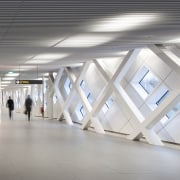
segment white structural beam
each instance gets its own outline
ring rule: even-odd
[[[114,82],[114,86],[113,90],[116,92],[119,103],[123,105],[127,110],[127,111],[131,112],[134,127],[138,127],[138,124],[140,124],[140,122],[144,121],[144,117],[140,111],[137,107],[133,102],[124,89],[121,85],[121,82],[125,75],[126,75],[132,64],[136,59],[140,51],[140,49],[135,49],[137,50],[130,51],[125,57],[119,68],[119,73],[116,78]]]
[[[53,97],[54,91],[54,81],[55,81],[52,73],[50,73],[49,76],[49,93],[50,97]]]
[[[65,68],[60,68],[56,77],[54,84],[54,89],[60,104],[61,107],[64,102],[63,99],[59,90],[59,83],[63,73],[64,69]]]
[[[128,138],[133,137],[135,138],[130,138],[134,140],[136,139],[140,139],[144,135],[146,139],[150,144],[161,145],[163,144],[158,136],[152,129],[154,125],[155,124],[160,120],[160,116],[154,116],[153,113],[155,112],[151,112],[153,116],[150,115],[151,118],[146,120],[140,111],[137,107],[132,101],[131,99],[120,84],[122,80],[128,71],[132,64],[136,59],[139,52],[139,50],[136,50],[129,52],[119,67],[110,83],[114,82],[114,86],[113,84],[112,87],[113,91],[115,91],[118,98],[119,103],[123,105],[123,107],[127,109],[130,113],[131,112],[133,118],[131,120],[134,126],[135,130]],[[148,125],[146,128],[144,124],[145,123],[148,123]],[[160,112],[162,112],[162,109],[159,109]],[[107,79],[107,76],[103,76]],[[101,68],[101,72],[103,71]],[[144,122],[144,123],[140,123],[140,122]],[[172,99],[168,100],[171,101],[171,100]]]
[[[153,111],[149,117],[141,124],[139,124],[138,128],[136,128],[132,134],[128,136],[128,139],[134,140],[138,140],[144,135],[147,140],[150,144],[159,145],[163,145],[163,144],[160,139],[157,135],[152,129],[155,124],[166,115],[166,113],[174,107],[180,100],[180,92],[178,91],[174,91],[176,92],[172,92],[167,99],[166,99],[157,107],[155,111]]]
[[[168,48],[169,49],[179,58],[180,58],[180,47],[176,46],[178,45],[174,45]]]
[[[104,77],[108,83],[105,87],[101,92],[94,105],[92,110],[85,119],[82,126],[83,129],[87,129],[89,126],[91,122],[90,117],[97,117],[98,112],[100,111],[102,107],[105,103],[108,98],[113,91],[115,87],[114,86],[114,81],[118,78],[119,80],[122,79],[123,76],[124,75],[126,74],[131,65],[134,61],[136,59],[137,55],[138,54],[140,50],[138,49],[139,50],[135,50],[131,51],[127,54],[118,68],[111,79],[109,77],[104,70],[99,64],[98,62],[94,60],[95,65],[96,65],[101,73]],[[100,121],[99,124],[101,124]],[[122,76],[121,73],[123,74]]]
[[[93,117],[97,117],[97,113],[105,103],[107,99],[110,95],[112,93],[112,89],[107,87],[107,89],[106,87],[103,93],[94,104],[93,107],[93,109],[89,112],[87,114],[83,120],[82,129],[86,129],[90,126],[91,122],[93,122],[91,118]],[[97,121],[100,121],[96,119],[96,123],[93,123],[93,125],[97,125],[95,127],[96,132],[103,133],[105,133],[100,122],[97,123]]]
[[[122,61],[122,62],[116,71],[114,75],[110,81],[109,80],[109,85],[107,88],[107,89],[110,88],[115,92],[116,92],[118,99],[119,103],[124,105],[129,111],[133,113],[136,120],[135,124],[139,122],[144,120],[144,118],[137,107],[135,105],[129,97],[125,91],[121,86],[120,84],[123,78],[126,74],[134,61],[136,60],[137,56],[140,51],[140,49],[136,49],[136,50],[129,51],[127,55],[126,55]],[[102,70],[100,71],[103,71],[101,67],[98,67]],[[105,74],[106,72],[102,73]],[[103,76],[106,77],[108,76]]]
[[[110,81],[110,77],[108,75],[104,70],[97,60],[93,60],[93,61],[97,68],[100,72],[106,81],[109,82]]]
[[[61,68],[58,73],[55,80],[54,85],[55,92],[57,96],[57,98],[59,102],[61,110],[62,110],[64,102],[63,97],[61,95],[59,88],[59,83],[63,73],[64,69],[65,68]],[[64,114],[66,121],[69,125],[72,125],[73,124],[71,119],[68,113],[65,112]]]
[[[24,105],[26,96],[26,92],[25,92],[23,87],[19,87],[21,88],[18,90],[18,96],[20,103],[20,107],[21,105],[20,111],[24,111]],[[23,97],[23,98],[22,99],[22,97]]]
[[[73,98],[76,91],[80,92],[79,91],[79,88],[76,87],[78,87],[80,82],[83,78],[85,74],[85,73],[87,70],[91,62],[87,62],[83,64],[81,72],[80,72],[78,77],[77,77],[75,81],[74,80],[74,79],[71,74],[71,72],[70,74],[67,68],[65,69],[67,74],[70,79],[72,83],[72,88],[69,95],[64,104],[64,109],[68,109],[71,104]],[[80,97],[82,97],[81,95],[80,93]]]
[[[95,127],[95,131],[101,134],[105,134],[105,133],[104,129],[102,125],[97,117],[91,117],[91,121],[94,127]]]
[[[155,45],[152,45],[148,46],[151,51],[153,52],[162,60],[168,65],[175,71],[180,74],[180,62],[178,62],[172,59],[163,52],[160,48]]]
[[[112,92],[111,85],[110,86],[111,82],[110,84],[111,81],[104,71],[101,66],[99,66],[97,61],[95,59],[94,62],[96,66],[97,66],[100,71],[101,71],[102,75],[104,75],[106,80],[109,80],[109,83],[107,86],[105,86],[98,97],[93,105],[93,107],[87,114],[83,120],[82,129],[87,129],[90,125],[92,122],[95,128],[95,131],[99,133],[103,133],[103,134],[105,133],[103,128],[101,124],[98,119],[99,118],[94,118],[97,117],[98,112],[104,104]]]
[[[48,87],[49,85],[47,96],[48,109],[47,110],[48,116],[51,118],[53,118],[53,102],[54,88],[54,78],[52,74],[49,74]]]
[[[80,82],[83,78],[85,75],[85,74],[89,67],[92,62],[93,61],[88,61],[90,62],[86,62],[83,67],[81,72],[80,73],[80,74],[75,83],[74,91],[75,89],[79,95],[86,109],[86,114],[83,120],[83,122],[82,129],[86,129],[87,126],[84,126],[84,124],[89,125],[90,119],[91,119],[94,126],[96,132],[100,133],[104,133],[104,132],[103,128],[98,119],[98,118],[91,116],[93,115],[92,110],[94,107],[93,105],[93,108],[92,108],[87,99],[87,98],[84,93],[79,86]],[[88,123],[83,123],[86,122]]]
[[[63,73],[64,69],[65,68],[60,68],[55,79],[54,84],[54,90],[57,96],[57,98],[59,102],[61,110],[62,110],[62,109],[64,102],[59,89],[59,83]]]
[[[133,63],[136,59],[141,49],[134,49],[136,50],[132,50],[127,53],[127,54],[124,58],[118,69],[117,73],[117,77],[115,79],[115,83],[121,82],[124,77],[127,73]]]
[[[66,102],[64,102],[60,92],[59,89],[58,84],[59,86],[59,82],[56,82],[56,89],[58,89],[58,96],[60,97],[61,109],[59,114],[59,118],[61,118],[62,114],[64,113],[65,118],[68,119],[68,123],[72,125],[73,123],[69,114],[68,109],[71,104],[72,101],[76,91],[78,90],[77,86],[79,86],[79,83],[85,74],[85,73],[87,70],[89,66],[89,64],[92,62],[86,62],[88,63],[84,63],[84,66],[83,64],[82,69],[79,75],[74,82],[74,77],[72,77],[71,72],[70,74],[67,68],[63,69],[63,71],[60,70],[61,71],[57,74],[60,74],[57,80],[57,78],[56,76],[57,81],[60,81],[62,74],[64,70],[65,70],[67,74],[70,79],[72,84],[72,88],[70,92],[70,93],[65,101]]]
[[[139,122],[143,122],[145,119],[144,117],[138,108],[131,99],[126,92],[121,86],[120,84],[116,84],[116,88],[114,90],[118,95],[117,97],[119,101],[119,103],[123,105],[127,110],[127,111],[131,112],[132,118],[132,122],[135,128],[136,127],[141,123]]]

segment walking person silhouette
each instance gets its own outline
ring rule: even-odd
[[[14,103],[13,99],[11,99],[10,95],[9,98],[7,101],[6,106],[9,110],[9,119],[11,120],[13,115],[12,111],[14,110]]]
[[[30,96],[31,95],[28,95],[25,101],[25,111],[28,116],[28,121],[30,121],[30,118],[32,107],[33,102]]]

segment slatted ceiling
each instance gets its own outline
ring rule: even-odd
[[[52,68],[57,69],[57,65],[64,64],[73,63],[74,61],[78,62],[78,57],[82,61],[81,57],[85,60],[89,60],[90,57],[93,58],[104,56],[105,53],[108,56],[113,54],[113,52],[123,49],[130,49],[143,46],[147,44],[164,42],[172,37],[180,36],[180,1],[158,0],[110,0],[33,0],[3,0],[5,1],[0,1],[0,73],[7,70],[10,65],[20,64],[27,61],[30,55],[35,55],[47,52],[47,50],[51,52],[65,52],[71,54],[70,56],[59,61],[60,62],[44,65],[40,65],[38,69]],[[129,13],[138,13],[142,14],[159,13],[165,15],[164,21],[150,23],[152,24],[147,27],[144,27],[140,29],[118,33],[120,36],[112,41],[93,48],[61,48],[53,47],[51,46],[63,37],[67,37],[71,35],[81,34],[85,32],[85,26],[89,25],[102,18],[112,16],[119,14],[126,14]]]

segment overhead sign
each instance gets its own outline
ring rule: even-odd
[[[43,84],[43,81],[41,80],[17,80],[16,79],[15,84]]]

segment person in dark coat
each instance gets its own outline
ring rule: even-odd
[[[32,100],[30,96],[31,95],[28,95],[25,101],[25,109],[26,113],[28,116],[28,121],[30,121],[30,116],[32,108],[33,101]]]
[[[6,106],[9,110],[9,118],[11,121],[12,117],[12,112],[14,109],[14,103],[13,99],[11,99],[10,95],[9,98],[7,101]]]

